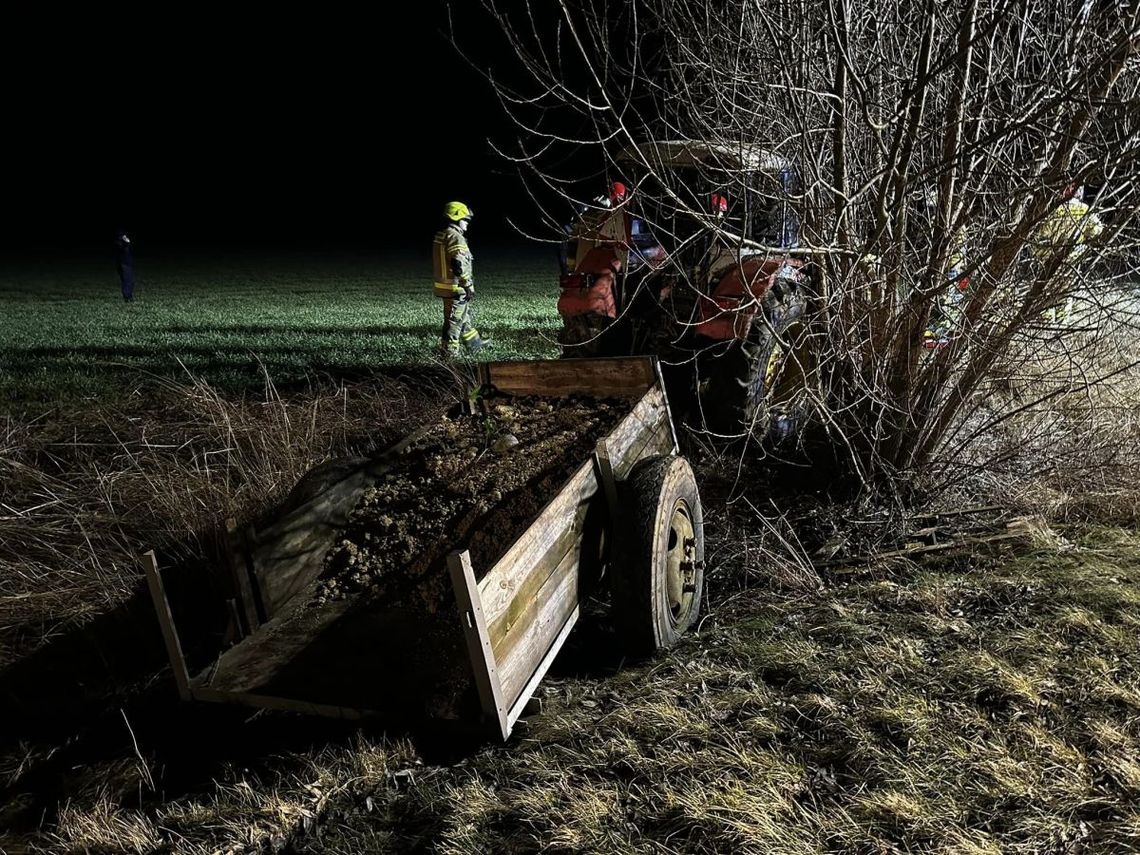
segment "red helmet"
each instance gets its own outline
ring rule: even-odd
[[[1061,200],[1065,202],[1074,199],[1083,202],[1084,188],[1076,182],[1072,182],[1065,187],[1061,193]]]
[[[609,198],[611,204],[617,204],[621,202],[626,198],[627,192],[626,186],[621,182],[616,181],[611,183],[610,187]]]
[[[710,207],[714,214],[723,214],[727,212],[728,208],[728,200],[726,196],[720,193],[714,193],[710,196]]]

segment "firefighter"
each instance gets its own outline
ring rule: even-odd
[[[947,265],[944,274],[948,286],[939,294],[934,306],[931,321],[924,333],[923,346],[928,349],[939,349],[949,344],[954,331],[960,327],[970,292],[970,278],[965,272],[967,246],[963,228],[958,228],[951,234]]]
[[[611,183],[607,193],[599,196],[594,199],[594,204],[600,207],[608,209],[616,208],[625,201],[627,194],[627,189],[624,183],[617,181]]]
[[[474,324],[472,305],[475,293],[473,274],[473,258],[465,236],[474,212],[462,202],[452,201],[444,207],[445,226],[433,238],[434,294],[443,300],[442,353],[443,357],[454,357],[459,354],[461,342],[474,354],[480,352],[485,346]]]
[[[610,184],[607,192],[596,197],[592,201],[592,205],[578,205],[575,214],[575,221],[564,225],[563,230],[566,239],[559,243],[558,254],[560,273],[564,276],[571,272],[569,261],[569,244],[572,239],[575,225],[593,208],[611,210],[618,207],[625,202],[628,195],[627,187],[623,182],[615,181]]]
[[[133,293],[135,285],[135,278],[132,249],[130,239],[124,231],[116,232],[115,247],[116,265],[120,283],[123,300],[128,303],[133,301]]]
[[[1074,184],[1066,187],[1062,194],[1062,201],[1038,226],[1031,243],[1031,251],[1038,263],[1044,267],[1051,263],[1056,256],[1061,256],[1061,262],[1055,274],[1059,281],[1054,291],[1066,294],[1066,298],[1062,304],[1051,307],[1046,314],[1051,322],[1065,321],[1071,311],[1073,300],[1072,292],[1076,282],[1076,265],[1087,252],[1089,241],[1093,240],[1103,232],[1104,224],[1084,200],[1084,188]]]
[[[955,331],[960,327],[969,293],[970,279],[966,274],[967,242],[964,227],[959,226],[951,231],[945,267],[943,271],[945,287],[937,296],[932,307],[931,318],[923,334],[923,346],[927,349],[939,349],[948,345]],[[938,190],[928,186],[923,193],[915,221],[921,231],[929,234],[936,230],[939,213],[938,206]]]

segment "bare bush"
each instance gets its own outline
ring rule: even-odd
[[[802,341],[787,343],[805,375],[801,393],[833,447],[842,450],[854,482],[895,492],[938,461],[958,461],[998,423],[1104,379],[1085,360],[1090,350],[1135,335],[1140,106],[1140,2],[1043,3],[1038,0],[735,2],[647,0],[633,4],[571,0],[549,7],[484,0],[505,37],[514,69],[502,72],[502,54],[484,65],[513,124],[513,140],[500,149],[524,174],[550,241],[561,239],[566,210],[583,179],[618,178],[637,181],[630,204],[671,251],[670,261],[637,286],[657,297],[670,292],[673,329],[691,327],[694,318],[675,309],[709,300],[708,287],[682,249],[697,242],[737,260],[758,253],[805,260],[812,272],[810,324]],[[798,247],[779,246],[761,239],[753,211],[710,212],[709,190],[738,201],[766,197],[791,207],[802,222]],[[694,162],[695,179],[671,181],[652,140],[693,140],[738,156]],[[758,148],[794,168],[795,178],[755,188],[756,173],[736,166]],[[1004,379],[1040,377],[1039,399],[997,394]],[[1088,207],[1065,204],[1077,186],[1089,188]],[[724,311],[756,312],[747,302]]]

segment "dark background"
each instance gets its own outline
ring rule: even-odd
[[[505,222],[508,209],[524,203],[512,168],[492,153],[487,139],[507,126],[490,86],[450,44],[444,0],[420,0],[391,10],[384,4],[344,11],[319,4],[302,13],[276,8],[271,16],[238,20],[233,9],[178,4],[143,13],[109,7],[96,13],[57,10],[6,13],[1,42],[5,121],[0,249],[7,255],[108,250],[116,228],[130,232],[139,258],[153,250],[350,249],[368,252],[415,250],[429,243],[445,201],[460,198],[477,211],[471,234],[485,244],[521,242]],[[470,0],[464,0],[458,37],[479,64],[507,67],[497,28]]]

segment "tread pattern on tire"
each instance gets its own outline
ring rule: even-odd
[[[701,405],[707,427],[715,433],[731,436],[751,433],[760,438],[766,437],[770,425],[765,381],[769,361],[778,342],[768,327],[757,321],[753,340],[733,342],[723,354],[716,358]],[[803,314],[806,302],[801,292],[796,291],[780,300],[765,305],[765,312],[774,330],[782,336]]]
[[[674,500],[679,496],[685,498],[690,510],[697,546],[697,560],[703,563],[703,516],[696,481],[688,462],[682,457],[667,456],[651,458],[638,464],[619,488],[623,510],[623,523],[616,545],[616,572],[614,582],[614,606],[617,625],[629,654],[636,657],[644,657],[673,644],[698,616],[703,592],[703,569],[698,565],[691,607],[683,624],[676,627],[663,611],[665,599],[662,589],[666,582],[663,558],[655,549],[663,540],[667,544]],[[659,560],[662,566],[659,570],[654,566]]]

